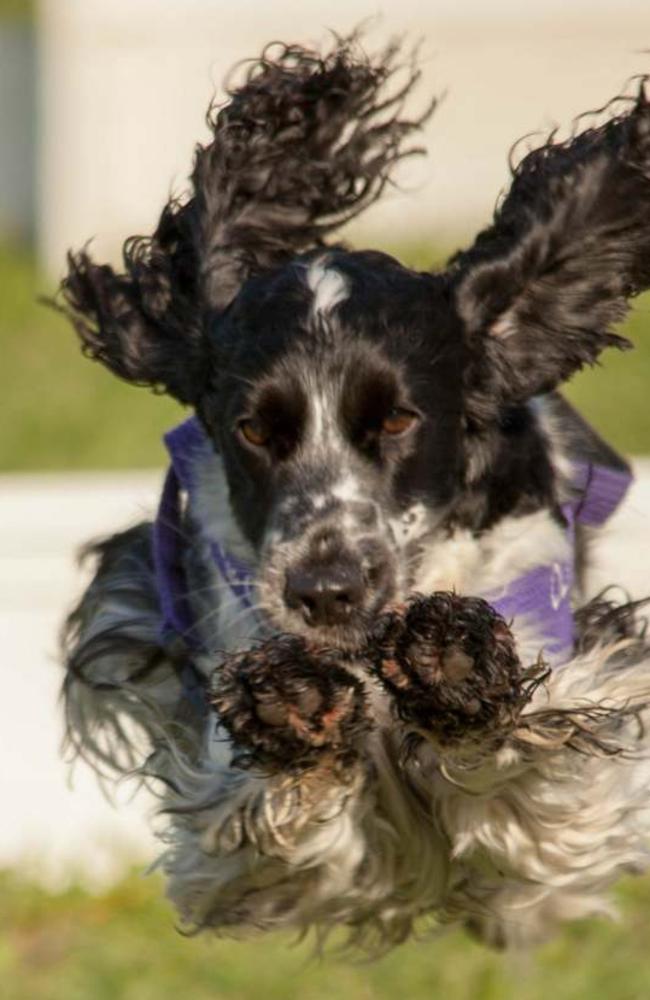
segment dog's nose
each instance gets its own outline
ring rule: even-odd
[[[362,605],[366,590],[361,570],[341,563],[319,568],[299,567],[288,570],[286,577],[285,600],[288,607],[301,612],[306,622],[311,625],[334,625],[346,623],[353,612]]]

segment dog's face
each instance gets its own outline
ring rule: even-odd
[[[464,459],[463,436],[462,342],[445,281],[408,270],[384,254],[332,251],[300,258],[281,270],[248,282],[214,333],[214,373],[197,407],[225,463],[232,508],[239,525],[258,554],[257,585],[265,611],[281,630],[307,633],[337,645],[354,643],[368,618],[388,601],[403,596],[410,586],[422,538],[442,523],[461,487]]]

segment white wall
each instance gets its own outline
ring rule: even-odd
[[[512,0],[399,0],[302,0],[40,0],[42,134],[39,167],[40,215],[38,237],[41,258],[52,275],[60,274],[65,250],[94,236],[97,255],[115,255],[125,234],[149,231],[168,192],[183,190],[195,140],[205,136],[203,112],[233,62],[255,54],[271,39],[319,41],[328,26],[343,32],[369,15],[382,14],[370,36],[377,43],[396,31],[424,37],[424,92],[448,92],[427,133],[430,159],[405,166],[402,178],[411,190],[406,194],[391,193],[363,222],[364,235],[376,240],[389,230],[391,237],[408,239],[416,229],[433,242],[445,242],[449,234],[467,233],[489,216],[497,193],[506,180],[506,154],[513,140],[532,130],[545,130],[615,96],[629,76],[649,69],[650,15],[648,0],[540,0],[534,5]]]

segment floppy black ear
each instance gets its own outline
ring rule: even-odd
[[[326,237],[366,209],[379,197],[397,160],[424,150],[414,147],[404,148],[404,140],[421,127],[436,106],[434,99],[416,119],[401,118],[403,104],[421,75],[414,66],[400,66],[398,44],[391,44],[373,60],[361,53],[357,34],[338,40],[327,56],[296,46],[272,45],[249,67],[244,84],[230,93],[231,100],[209,119],[215,138],[208,146],[198,149],[192,178],[203,281],[208,301],[213,308],[225,308],[248,275],[283,262],[296,253],[320,245]],[[408,69],[405,81],[391,93],[388,84],[400,69]]]
[[[61,287],[65,305],[87,352],[129,381],[160,386],[187,403],[197,394],[193,373],[201,371],[202,329],[207,317],[226,309],[248,276],[282,263],[298,252],[323,244],[324,238],[378,199],[396,160],[420,150],[404,147],[404,140],[422,125],[436,104],[432,101],[417,119],[401,118],[402,105],[420,75],[411,65],[401,87],[385,89],[399,68],[397,45],[391,45],[373,61],[359,53],[356,35],[337,40],[332,52],[324,56],[297,46],[273,46],[248,68],[243,85],[229,92],[230,101],[209,117],[213,140],[197,148],[190,196],[184,203],[170,202],[152,239],[126,241],[123,274],[93,263],[86,253],[69,256],[69,272]]]
[[[171,202],[164,210],[155,233],[151,238],[133,238],[125,242],[123,254],[124,273],[116,273],[109,265],[96,265],[86,251],[68,255],[68,272],[61,284],[62,309],[74,325],[86,354],[100,361],[120,377],[130,382],[164,390],[186,404],[194,401],[199,381],[197,377],[203,360],[203,338],[197,255],[189,234],[187,214],[183,207]]]
[[[456,305],[466,331],[468,408],[475,419],[488,419],[502,403],[519,403],[536,394],[548,391],[586,364],[593,363],[604,348],[631,346],[611,328],[625,316],[630,298],[650,286],[650,106],[642,89],[637,99],[627,101],[627,109],[602,126],[588,130],[566,142],[551,142],[527,155],[515,171],[510,191],[495,215],[494,224],[480,235],[472,247],[452,260],[450,275],[455,287]]]

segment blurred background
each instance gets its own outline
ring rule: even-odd
[[[490,219],[497,196],[508,180],[508,151],[517,138],[533,145],[556,126],[567,135],[577,114],[601,107],[636,75],[650,71],[650,9],[647,0],[491,0],[207,0],[0,0],[0,632],[2,642],[0,882],[5,895],[0,917],[0,994],[12,1000],[85,1000],[89,998],[161,999],[183,990],[194,998],[447,997],[487,1000],[586,997],[631,1000],[650,997],[650,963],[646,960],[650,883],[641,879],[620,891],[624,923],[577,926],[522,965],[484,951],[460,933],[404,947],[374,967],[310,962],[304,945],[292,950],[284,937],[250,945],[187,940],[176,933],[157,878],[139,875],[158,850],[145,823],[150,803],[129,800],[129,789],[119,790],[120,809],[110,807],[81,766],[70,789],[60,750],[56,630],[84,580],[73,558],[81,542],[148,515],[155,505],[164,458],[159,435],[183,415],[173,402],[126,386],[80,357],[73,335],[43,300],[54,293],[67,251],[91,241],[96,257],[117,261],[124,236],[151,231],[164,199],[184,191],[195,142],[205,137],[204,112],[233,65],[275,39],[320,44],[368,19],[366,48],[378,47],[396,32],[421,45],[422,96],[445,95],[424,136],[430,156],[404,165],[396,187],[345,235],[354,243],[384,248],[416,267],[441,261]],[[641,297],[626,330],[638,346],[634,354],[606,357],[602,366],[575,379],[567,393],[614,444],[634,458],[638,483],[596,553],[592,588],[616,578],[641,597],[650,580],[650,301]]]

